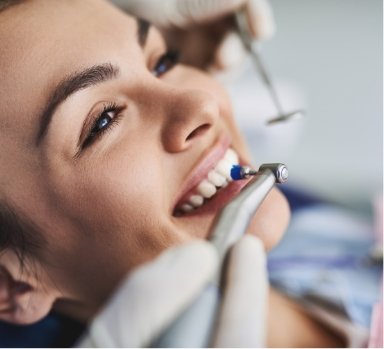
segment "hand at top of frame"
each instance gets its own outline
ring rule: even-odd
[[[90,325],[88,332],[79,344],[82,347],[148,347],[168,328],[204,289],[218,268],[218,256],[213,246],[205,241],[196,241],[189,244],[167,250],[153,261],[141,266],[128,276],[106,306]],[[211,345],[219,347],[264,347],[268,283],[266,273],[264,246],[255,236],[246,235],[235,244],[231,251],[226,274],[226,279],[217,327],[212,339]]]
[[[212,72],[230,71],[237,70],[242,63],[246,53],[238,36],[235,29],[234,13],[240,8],[245,7],[251,28],[252,36],[259,41],[266,40],[274,34],[275,27],[271,9],[267,0],[168,0],[164,1],[152,0],[114,0],[114,2],[132,14],[145,19],[162,29],[165,36],[170,46],[180,50],[182,62],[206,69]]]

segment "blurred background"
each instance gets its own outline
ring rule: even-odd
[[[277,30],[275,37],[262,45],[262,58],[278,90],[284,110],[288,112],[299,107],[304,107],[308,116],[303,120],[271,126],[265,126],[265,120],[277,113],[268,93],[249,60],[240,78],[227,86],[233,98],[235,112],[242,128],[248,139],[256,164],[263,162],[286,162],[290,171],[290,183],[360,211],[369,212],[373,198],[382,193],[383,173],[383,112],[382,108],[383,22],[383,0],[271,0],[276,22]]]

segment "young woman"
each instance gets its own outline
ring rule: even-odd
[[[0,12],[1,74],[0,105],[0,228],[0,299],[1,303],[0,320],[17,324],[29,324],[42,319],[52,308],[84,322],[93,317],[125,275],[144,262],[151,260],[166,248],[195,239],[208,239],[212,222],[220,209],[241,191],[246,182],[229,182],[227,176],[229,158],[248,165],[249,159],[244,141],[234,121],[228,97],[221,85],[203,71],[178,63],[176,53],[167,48],[159,32],[147,23],[129,16],[103,0],[51,0],[14,1]],[[269,341],[269,345],[339,345],[340,339],[313,320],[287,299],[271,291],[270,304],[271,316],[291,325],[284,343]],[[289,210],[285,198],[277,189],[273,189],[254,218],[248,233],[256,233],[268,251],[280,240],[288,224]]]
[[[156,29],[123,13],[105,1],[23,1],[1,12],[0,31],[2,47],[1,60],[2,83],[1,94],[1,149],[1,191],[2,247],[1,264],[13,281],[19,283],[23,298],[16,295],[7,311],[1,313],[2,320],[27,323],[41,319],[57,303],[75,317],[87,319],[95,313],[124,275],[138,265],[151,259],[167,247],[197,238],[208,238],[214,216],[246,183],[231,183],[217,191],[208,179],[229,149],[244,163],[249,163],[244,142],[234,122],[228,97],[222,87],[213,79],[201,71],[177,63],[176,55],[167,49],[162,38]],[[255,219],[251,231],[258,231],[267,248],[271,248],[280,238],[287,224],[289,213],[285,198],[274,189]],[[201,201],[202,196],[212,196],[190,213],[187,205],[194,194]],[[223,186],[222,174],[216,170],[211,175],[216,178],[218,188]],[[208,193],[200,192],[205,183]]]

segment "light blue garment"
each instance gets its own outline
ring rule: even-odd
[[[382,271],[382,264],[374,263],[369,256],[374,244],[373,229],[369,222],[341,208],[328,205],[317,205],[309,208],[296,211],[292,218],[289,229],[278,246],[272,250],[268,257],[268,267],[271,284],[294,298],[312,301],[342,313],[354,323],[369,329],[373,305],[380,300]]]

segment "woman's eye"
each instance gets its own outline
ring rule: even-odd
[[[109,106],[104,107],[104,110],[98,115],[91,128],[86,139],[83,144],[82,148],[85,148],[90,145],[99,137],[108,130],[119,121],[123,108],[117,106],[113,104]]]
[[[155,67],[153,68],[152,73],[157,77],[158,77],[165,73],[174,67],[177,63],[179,58],[179,54],[177,51],[169,50],[160,57],[156,63]]]
[[[109,111],[107,112],[103,112],[99,118],[97,120],[91,132],[94,133],[94,132],[98,132],[106,127],[108,127],[108,125],[111,121],[113,118],[113,111]]]

